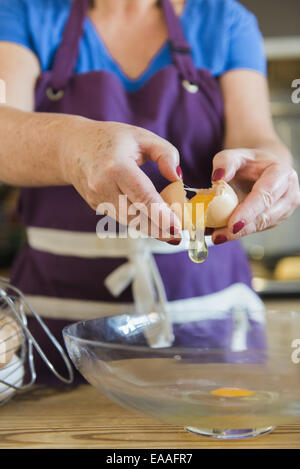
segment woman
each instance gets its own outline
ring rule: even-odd
[[[11,279],[30,299],[58,338],[64,325],[77,319],[127,312],[149,312],[156,308],[157,300],[171,311],[200,312],[202,295],[211,295],[221,309],[229,297],[232,304],[238,301],[250,304],[253,299],[250,272],[246,256],[236,239],[276,225],[289,216],[300,202],[298,179],[292,165],[292,156],[275,134],[270,116],[262,40],[255,18],[235,0],[93,0],[0,0],[0,53],[1,75],[7,86],[7,102],[1,109],[1,181],[22,187],[19,211],[28,230],[28,243],[18,257],[12,270]],[[110,202],[117,206],[118,195],[127,195],[130,203],[143,202],[148,208],[153,203],[162,203],[159,193],[167,184],[183,177],[187,186],[206,187],[221,178],[248,190],[249,194],[235,211],[226,228],[213,231],[209,259],[200,266],[191,263],[180,244],[180,226],[174,216],[168,228],[169,238],[162,232],[158,237],[172,244],[149,239],[128,244],[127,240],[98,240],[94,232],[99,217],[95,213],[98,204]],[[161,205],[162,214],[172,217],[168,207]],[[152,279],[157,287],[158,298],[153,290]]]

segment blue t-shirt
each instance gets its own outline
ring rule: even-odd
[[[263,45],[263,40],[255,16],[235,0],[186,0],[186,6],[180,19],[187,39],[191,47],[194,61],[197,68],[209,68],[215,77],[234,69],[251,69],[266,75],[266,61]],[[51,69],[56,51],[61,41],[64,27],[70,11],[71,0],[0,0],[0,40],[14,42],[29,48],[37,55],[43,71]],[[133,80],[126,76],[120,67],[112,57],[92,22],[87,18],[85,22],[84,33],[81,43],[75,73],[83,73],[93,70],[105,70],[116,74],[122,81],[128,91],[132,91],[143,85],[154,73],[172,62],[169,44],[165,44],[138,79]]]

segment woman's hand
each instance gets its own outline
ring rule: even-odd
[[[229,71],[221,76],[220,83],[224,100],[225,124],[224,146],[225,150],[216,155],[213,162],[213,180],[222,179],[231,184],[238,193],[241,202],[232,215],[226,228],[213,231],[212,239],[215,244],[220,244],[243,236],[270,228],[277,225],[288,217],[300,203],[298,176],[293,168],[292,156],[287,148],[280,140],[275,131],[270,110],[268,84],[266,78],[261,74],[255,71],[238,69]]]
[[[277,158],[272,158],[269,153],[262,150],[235,149],[233,150],[225,150],[217,154],[213,161],[213,173],[212,180],[216,181],[222,179],[229,183],[236,191],[241,202],[232,215],[226,228],[214,230],[212,237],[214,244],[219,244],[274,227],[289,217],[300,204],[300,195],[298,177],[296,172],[288,162],[280,163]]]
[[[181,226],[176,216],[163,201],[150,180],[139,167],[149,159],[157,163],[159,170],[163,176],[172,182],[177,181],[181,173],[177,174],[179,162],[179,154],[176,148],[165,140],[149,131],[136,127],[124,124],[111,122],[99,122],[78,118],[76,125],[69,128],[68,137],[63,144],[61,162],[63,174],[68,183],[72,184],[92,209],[96,210],[99,204],[112,204],[115,208],[117,221],[123,224],[127,224],[138,215],[130,211],[130,205],[144,204],[145,211],[142,210],[143,224],[141,230],[153,235],[153,228],[159,231],[156,237],[163,240],[170,240],[180,232]],[[127,196],[127,206],[123,211],[119,209],[119,198],[122,194]],[[160,219],[150,212],[154,204],[160,204]],[[162,220],[169,221],[163,225]]]

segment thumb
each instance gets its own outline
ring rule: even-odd
[[[213,162],[212,183],[222,179],[227,182],[231,181],[234,177],[237,171],[246,166],[249,161],[253,161],[254,157],[249,150],[245,149],[235,149],[231,150],[225,150],[218,153],[214,156]]]

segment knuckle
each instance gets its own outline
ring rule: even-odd
[[[100,201],[97,201],[94,195],[90,194],[89,193],[86,197],[86,201],[90,207],[94,210],[96,210],[98,206],[99,202]]]
[[[297,171],[293,168],[291,167],[289,170],[289,176],[290,180],[294,182],[296,181],[298,184],[298,176]]]
[[[274,197],[271,191],[262,189],[260,192],[261,197],[263,201],[264,208],[267,210],[271,208],[273,205],[274,201]]]
[[[179,164],[180,160],[180,155],[179,151],[176,147],[172,145],[171,149],[171,153],[173,158],[174,159],[176,164]]]
[[[163,162],[168,162],[172,161],[172,164],[174,164],[178,165],[180,161],[180,154],[178,149],[173,145],[168,142],[163,142],[163,144],[158,147],[156,151],[157,151],[157,161],[159,164]]]
[[[293,213],[293,209],[291,207],[291,209],[283,214],[282,215],[280,218],[280,222],[287,220],[292,214]]]
[[[107,165],[104,171],[107,178],[115,180],[113,179],[115,179],[119,176],[121,169],[119,165],[116,163],[114,162],[108,165]]]
[[[89,197],[92,199],[99,199],[103,198],[104,195],[103,190],[103,186],[102,182],[97,179],[93,179],[92,177],[92,179],[88,181],[88,193],[89,193],[88,197]]]
[[[298,193],[299,190],[299,178],[298,174],[295,169],[292,169],[290,176],[290,182],[296,189]]]
[[[154,202],[153,199],[152,193],[151,193],[147,191],[143,191],[140,196],[137,202],[137,203],[141,205],[141,206],[150,207],[153,202]]]
[[[276,161],[272,161],[270,164],[270,168],[274,169],[272,170],[281,173],[286,169],[284,168],[288,168],[289,167],[281,162]]]
[[[94,178],[93,176],[89,178],[87,182],[88,188],[89,191],[94,192],[98,192],[98,182],[95,177]]]
[[[299,177],[297,171],[291,166],[283,165],[279,165],[279,169],[281,172],[281,174],[284,174],[290,186],[292,185],[297,187],[298,189],[299,187]]]
[[[87,185],[89,190],[94,193],[98,193],[101,189],[102,185],[102,179],[100,175],[101,173],[99,169],[98,165],[92,165],[89,170],[89,171],[87,175]]]
[[[255,223],[257,232],[258,231],[263,231],[267,229],[270,223],[270,221],[269,216],[265,213],[263,213],[257,217]]]

